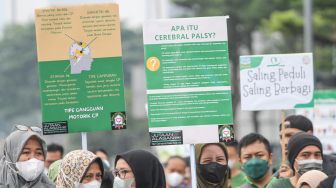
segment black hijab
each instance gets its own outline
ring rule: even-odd
[[[134,150],[121,154],[117,155],[115,161],[115,165],[120,158],[124,159],[132,169],[135,179],[136,184],[136,188],[164,188],[166,187],[165,176],[163,168],[160,162],[154,155],[147,151],[143,150]]]

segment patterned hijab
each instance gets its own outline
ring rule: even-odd
[[[77,185],[76,184],[80,183],[82,179],[89,167],[93,162],[98,162],[99,165],[103,173],[103,165],[101,159],[91,152],[90,151],[82,150],[74,150],[67,154],[62,160],[59,171],[56,181],[56,187],[59,188],[73,188]]]
[[[35,137],[41,145],[43,152],[45,158],[46,156],[46,144],[39,134],[30,130],[20,131],[22,130],[16,130],[9,135],[5,140],[4,147],[2,153],[2,157],[0,161],[0,185],[3,185],[8,188],[26,188],[37,187],[44,188],[55,187],[45,174],[43,173],[34,180],[29,182],[25,180],[19,175],[16,173],[17,169],[15,165],[21,154],[22,150],[26,143],[30,138]]]

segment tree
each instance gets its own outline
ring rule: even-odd
[[[131,67],[135,65],[136,64],[143,64],[144,51],[143,46],[142,36],[142,32],[141,28],[130,29],[123,27],[122,28],[122,34],[121,32],[122,38],[123,59],[124,64],[124,68],[125,74],[124,72],[125,84],[127,86],[129,86],[130,82],[131,74]]]
[[[235,113],[240,100],[239,81],[239,57],[241,54],[242,49],[247,49],[249,54],[254,54],[253,43],[253,38],[252,36],[253,32],[257,31],[261,25],[263,19],[267,19],[274,10],[283,10],[289,8],[289,2],[278,0],[256,0],[252,1],[238,0],[214,0],[210,1],[194,0],[174,0],[173,3],[186,9],[193,13],[193,16],[208,16],[229,15],[228,26],[229,48],[229,54],[231,62],[232,86],[233,109]],[[253,116],[255,131],[258,132],[258,120],[257,116],[258,112],[254,112]]]
[[[0,49],[1,47],[0,56],[1,60],[0,69],[0,88],[1,86],[0,95],[1,95],[0,102],[1,107],[0,112],[0,119],[5,122],[11,124],[21,116],[32,115],[39,109],[40,105],[38,86],[36,51],[34,26],[32,23],[24,26],[16,25],[9,26],[5,29],[3,38],[0,42]],[[7,126],[7,131],[11,129],[10,126]]]
[[[34,24],[30,23],[25,25],[10,25],[6,27],[3,37],[0,41],[0,56],[1,60],[0,69],[0,100],[0,117],[2,138],[6,137],[14,129],[12,124],[22,122],[28,125],[41,125],[41,120],[40,97],[38,82],[38,74],[36,45]],[[127,120],[128,126],[127,130],[104,132],[96,132],[88,134],[88,147],[92,150],[95,146],[104,147],[110,153],[117,153],[134,148],[139,147],[143,148],[148,144],[149,140],[147,122],[145,119],[141,120],[135,120],[129,112]],[[138,32],[141,29],[131,29],[122,27],[123,58],[125,75],[125,86],[129,85],[130,68],[135,64],[143,63],[143,54],[142,33]],[[81,147],[80,134],[67,134],[61,136],[62,140],[66,140],[66,150],[77,149]],[[125,91],[127,108],[130,112],[131,105],[130,96],[130,90],[126,87]],[[126,24],[120,24],[123,26]]]
[[[336,80],[336,74],[332,72],[335,68],[335,60],[336,30],[336,24],[334,20],[336,19],[336,2],[329,0],[327,1],[313,1],[313,25],[314,33],[313,37],[314,43],[314,55],[315,73],[317,76],[318,87],[335,87],[336,85],[332,80]],[[296,0],[291,5],[290,9],[281,11],[273,12],[269,19],[264,19],[262,26],[263,30],[267,33],[272,33],[277,32],[283,37],[278,41],[281,44],[277,46],[277,50],[282,53],[297,52],[303,51],[303,30],[302,1]]]

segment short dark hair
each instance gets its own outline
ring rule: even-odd
[[[187,167],[190,167],[190,156],[186,156],[188,157],[184,157],[185,162],[186,160]]]
[[[284,121],[290,123],[284,128],[295,128],[300,130],[306,132],[310,131],[313,132],[313,124],[311,120],[306,117],[302,115],[291,115],[287,117],[286,117]],[[282,123],[280,123],[279,128],[280,132],[282,129]]]
[[[102,148],[97,148],[99,149],[95,149],[92,151],[95,155],[97,152],[102,152],[103,153],[108,157],[109,156],[106,150]]]
[[[236,140],[232,140],[234,141],[226,143],[224,144],[228,147],[232,147],[236,149],[238,152],[238,141]]]
[[[239,142],[238,146],[238,150],[239,158],[241,155],[241,150],[242,148],[252,144],[256,142],[257,141],[259,141],[265,145],[266,149],[270,155],[272,152],[271,147],[269,142],[265,137],[260,134],[256,133],[250,133],[242,138]]]
[[[182,157],[177,155],[172,155],[174,156],[170,156],[166,161],[164,164],[164,167],[166,167],[169,161],[173,159],[178,159],[182,160],[185,164],[187,167],[188,165],[187,164],[187,160],[186,162],[185,158]]]
[[[52,143],[48,145],[47,148],[47,152],[59,152],[61,153],[61,157],[63,157],[64,151],[64,150],[63,146],[58,144]]]

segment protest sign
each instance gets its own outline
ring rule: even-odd
[[[313,73],[313,58],[311,53],[300,53],[296,54],[278,54],[264,55],[242,56],[240,58],[240,76],[241,102],[242,110],[264,110],[289,109],[309,107],[313,107],[314,76]]]
[[[168,145],[202,143],[217,142],[221,140],[228,141],[233,138],[231,88],[229,59],[228,54],[227,23],[227,17],[204,17],[200,18],[184,18],[146,21],[143,27],[145,58],[145,65],[147,85],[148,110],[151,145]]]
[[[321,141],[323,145],[323,149],[326,154],[336,153],[336,90],[318,90],[314,92],[314,100],[315,104],[314,108],[300,109],[296,109],[296,114],[303,115],[310,119],[313,123],[314,131],[314,135],[318,137]]]
[[[54,134],[78,132],[103,131],[109,130],[122,129],[126,128],[126,122],[123,79],[123,69],[121,48],[120,25],[118,8],[118,4],[94,4],[90,5],[45,8],[36,10],[36,34],[41,98],[43,134]]]

